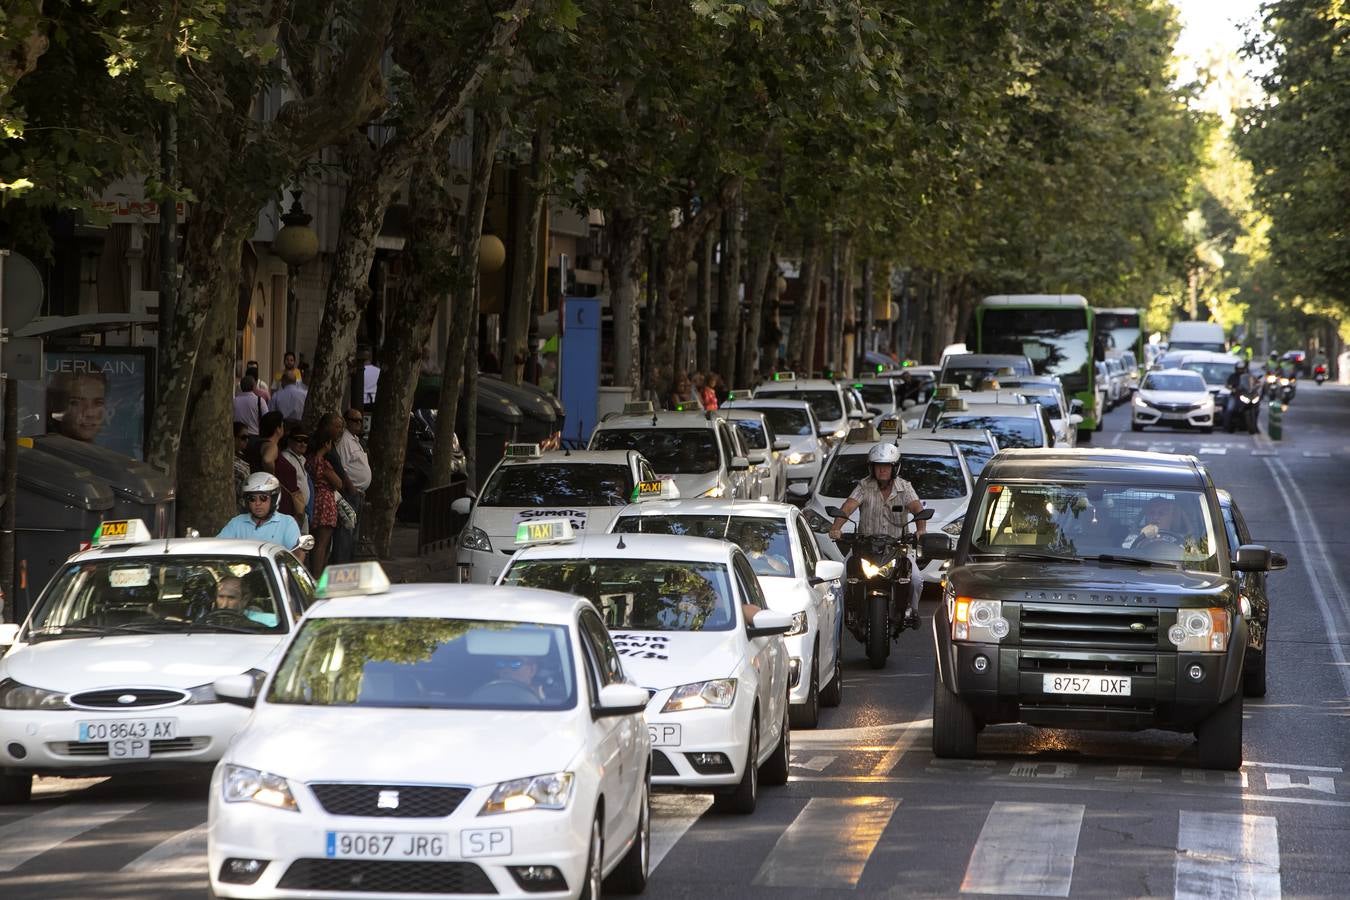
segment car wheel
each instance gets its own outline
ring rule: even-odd
[[[790,704],[789,709],[790,723],[792,728],[812,729],[816,728],[819,720],[819,665],[818,656],[813,656],[807,698],[802,704]],[[816,650],[818,655],[818,646]]]
[[[758,750],[759,736],[756,710],[751,726],[746,763],[742,779],[739,784],[729,792],[716,795],[714,801],[714,809],[720,812],[747,815],[754,812],[757,804],[759,767],[758,762]]]
[[[1266,697],[1267,691],[1266,650],[1255,651],[1248,649],[1244,665],[1244,696],[1257,698]]]
[[[790,737],[791,727],[788,714],[785,713],[782,724],[782,730],[779,743],[774,752],[764,764],[761,774],[762,783],[771,786],[779,786],[787,784],[789,776],[791,745]]]
[[[1243,691],[1236,691],[1233,696],[1219,706],[1197,729],[1199,763],[1202,768],[1235,771],[1240,768],[1242,761],[1243,709]]]
[[[32,775],[0,775],[0,804],[22,804],[30,801],[32,790]]]
[[[600,815],[598,811],[592,825],[589,850],[585,874],[585,880],[580,895],[580,900],[600,900],[602,895],[603,845],[602,825]]]
[[[842,661],[842,654],[837,646],[834,657],[834,664],[831,679],[821,692],[820,698],[822,705],[833,708],[841,705],[843,688]]]
[[[650,869],[650,791],[648,786],[644,784],[640,803],[637,833],[630,849],[604,883],[605,890],[619,894],[641,894],[647,885]]]
[[[1078,431],[1077,438],[1078,443],[1083,444],[1091,443],[1093,434],[1092,430],[1083,429]]]
[[[935,663],[934,674],[932,750],[934,755],[940,758],[953,758],[964,759],[973,758],[976,754],[978,728],[973,712],[964,700],[946,687]]]

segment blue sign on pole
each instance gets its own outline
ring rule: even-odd
[[[560,395],[565,411],[563,440],[584,444],[597,423],[600,378],[601,304],[599,298],[567,297],[563,301],[560,318],[561,341],[559,371]]]

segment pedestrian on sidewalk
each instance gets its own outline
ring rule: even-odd
[[[344,416],[345,428],[337,442],[337,453],[346,476],[347,483],[344,487],[343,496],[356,514],[356,522],[350,529],[340,524],[334,535],[332,562],[339,563],[350,562],[354,557],[358,541],[365,493],[371,484],[372,476],[367,452],[362,442],[365,421],[363,411],[351,407]]]
[[[271,392],[265,379],[261,378],[259,365],[256,360],[250,360],[247,364],[245,370],[245,375],[253,378],[255,385],[253,391],[263,402],[265,407],[270,404],[271,396]]]
[[[302,510],[303,506],[299,494],[297,472],[281,451],[281,442],[284,435],[284,420],[280,412],[273,411],[264,415],[260,423],[260,436],[246,453],[252,472],[264,471],[276,476],[282,487],[279,505],[280,511],[284,514],[296,517],[297,510]]]
[[[233,470],[236,504],[236,509],[244,509],[244,487],[251,470],[245,455],[249,442],[245,423],[236,420],[233,424],[234,447]]]
[[[239,382],[237,391],[233,400],[234,420],[245,424],[245,433],[250,437],[258,436],[260,419],[267,409],[262,399],[255,393],[256,379],[252,376],[246,374]]]
[[[281,386],[283,377],[286,372],[294,370],[298,373],[297,364],[297,358],[294,350],[286,350],[283,356],[283,365],[281,371],[275,374],[271,383],[271,387],[274,396]]]
[[[298,418],[285,421],[285,436],[282,446],[282,454],[295,470],[297,478],[298,505],[296,515],[302,534],[309,532],[308,524],[310,507],[313,490],[306,461],[309,442],[309,436]]]
[[[270,409],[282,414],[284,420],[302,419],[307,398],[307,388],[301,383],[298,369],[288,368],[281,375],[280,388],[273,394]]]
[[[699,387],[698,391],[700,403],[705,410],[718,410],[718,399],[713,386],[716,376],[710,372],[705,374],[701,373],[697,376]]]
[[[310,559],[310,571],[317,579],[328,564],[334,530],[337,525],[337,499],[343,487],[343,478],[339,476],[330,458],[342,428],[342,417],[333,412],[324,416],[319,425],[307,463],[307,469],[314,486],[313,513],[310,524],[315,543]]]

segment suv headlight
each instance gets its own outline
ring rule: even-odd
[[[943,526],[941,530],[945,533],[952,536],[959,537],[963,527],[964,519],[964,515],[962,515]]]
[[[709,708],[726,709],[731,707],[735,698],[737,682],[735,678],[712,680],[682,685],[674,689],[671,696],[663,706],[662,713],[684,711]]]
[[[815,462],[816,454],[810,451],[793,451],[787,455],[787,463],[790,465],[796,465]]]
[[[46,710],[67,709],[68,705],[65,701],[66,693],[53,691],[25,685],[7,678],[0,681],[0,708],[15,710]]]
[[[949,598],[949,617],[951,622],[953,639],[983,642],[998,642],[1009,633],[1010,626],[1007,620],[1002,616],[1001,601],[977,599],[959,596],[954,598]]]
[[[463,549],[485,552],[491,552],[492,548],[489,538],[485,532],[475,526],[467,526],[464,530],[460,544]]]
[[[798,636],[806,633],[808,629],[808,619],[806,611],[800,611],[792,614],[792,624],[789,630],[785,632],[785,636]]]
[[[574,778],[572,772],[560,772],[518,779],[498,784],[480,811],[480,816],[536,809],[562,810],[566,808],[570,800]]]
[[[298,806],[286,779],[282,776],[250,768],[228,764],[224,768],[222,787],[224,799],[228,802],[252,802],[282,810],[298,811]]]
[[[1179,609],[1176,624],[1169,629],[1168,637],[1179,651],[1188,652],[1226,651],[1231,633],[1231,616],[1227,609],[1220,608]]]

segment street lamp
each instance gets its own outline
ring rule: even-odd
[[[490,233],[483,233],[480,237],[478,266],[480,273],[485,274],[495,273],[501,269],[505,261],[505,247],[500,238]]]
[[[302,189],[291,189],[292,201],[290,209],[281,217],[283,225],[272,240],[272,252],[288,265],[286,327],[287,344],[291,349],[295,349],[298,307],[294,286],[301,267],[316,258],[319,252],[319,242],[317,234],[310,226],[313,217],[305,212],[301,203]]]

